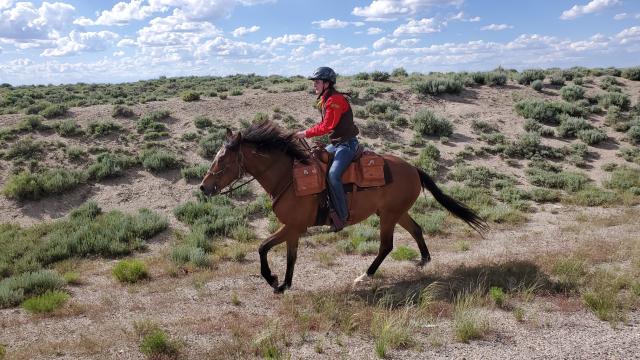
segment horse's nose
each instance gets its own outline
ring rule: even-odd
[[[200,185],[200,189],[202,192],[206,192],[205,189],[204,185]]]

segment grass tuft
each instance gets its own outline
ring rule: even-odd
[[[133,259],[131,260],[122,260],[118,262],[116,266],[112,269],[112,273],[120,282],[127,283],[135,283],[141,280],[146,279],[149,277],[148,271],[145,263],[139,260]]]
[[[68,300],[70,296],[65,292],[57,290],[52,291],[48,291],[41,295],[25,300],[22,304],[23,308],[31,313],[48,313],[62,306]]]

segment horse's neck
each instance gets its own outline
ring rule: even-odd
[[[270,152],[265,154],[254,153],[254,149],[248,149],[244,150],[245,164],[246,171],[256,179],[264,189],[268,193],[273,197],[278,195],[288,183],[291,179],[292,175],[292,158],[285,154],[277,151]]]

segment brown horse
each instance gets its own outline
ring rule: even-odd
[[[310,154],[290,133],[286,133],[273,122],[266,121],[251,125],[246,131],[233,134],[228,128],[225,143],[218,152],[210,168],[202,181],[200,188],[207,196],[216,195],[223,189],[238,180],[246,173],[252,175],[272,198],[272,208],[282,226],[259,246],[262,277],[279,293],[291,287],[294,267],[296,261],[299,238],[309,227],[315,224],[320,198],[319,194],[298,197],[293,190],[293,159],[308,162]],[[378,255],[365,273],[355,281],[359,282],[373,276],[381,263],[393,248],[393,236],[395,225],[399,224],[410,233],[416,242],[421,254],[421,259],[417,265],[422,266],[430,261],[430,255],[423,237],[421,228],[410,216],[408,212],[424,188],[428,189],[439,203],[479,232],[486,230],[487,226],[472,210],[442,192],[425,172],[394,156],[384,155],[393,179],[390,184],[357,192],[354,198],[348,225],[359,223],[375,213],[380,217],[380,245]],[[287,263],[284,283],[279,285],[277,276],[272,275],[267,258],[268,250],[283,242],[287,243]]]

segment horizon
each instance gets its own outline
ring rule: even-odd
[[[0,82],[13,85],[113,84],[188,76],[227,76],[237,74],[307,76],[320,66],[331,66],[340,74],[348,76],[361,72],[387,71],[402,67],[409,73],[489,71],[498,67],[515,70],[582,67],[597,68],[637,66],[640,53],[640,2],[616,0],[529,1],[488,5],[478,1],[462,0],[369,0],[346,3],[333,0],[316,9],[292,0],[221,0],[210,2],[190,0],[142,0],[91,2],[73,0],[58,2],[0,0]]]

